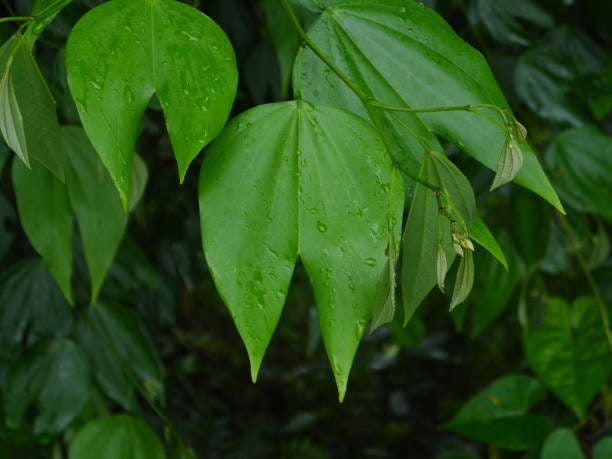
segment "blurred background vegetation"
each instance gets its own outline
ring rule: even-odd
[[[0,189],[0,410],[0,459],[60,458],[77,428],[96,415],[130,410],[145,419],[173,445],[179,435],[199,457],[212,459],[265,458],[300,459],[361,458],[448,459],[539,457],[540,437],[533,447],[510,451],[494,438],[465,437],[444,427],[466,402],[498,378],[510,374],[534,375],[525,350],[523,324],[543,321],[544,306],[552,296],[571,302],[582,295],[594,295],[590,276],[608,305],[612,305],[612,258],[609,248],[612,200],[612,3],[605,0],[428,0],[424,4],[437,10],[465,40],[484,53],[569,212],[565,219],[537,197],[513,185],[488,194],[491,173],[450,146],[447,152],[468,176],[476,191],[482,215],[502,244],[511,265],[508,273],[487,254],[477,254],[476,286],[467,303],[449,315],[447,298],[434,291],[405,329],[398,320],[366,336],[355,361],[345,402],[340,404],[319,334],[311,289],[302,267],[296,269],[286,307],[255,386],[250,382],[248,359],[230,316],[216,292],[201,251],[197,203],[197,164],[191,168],[184,185],[178,186],[175,164],[159,107],[153,102],[145,117],[138,149],[148,166],[149,179],[144,198],[131,216],[129,227],[101,295],[105,308],[85,309],[88,296],[87,276],[78,239],[74,285],[78,307],[68,307],[22,232],[16,214],[9,167],[3,167]],[[235,46],[241,78],[234,114],[258,104],[287,98],[288,87],[279,62],[287,58],[287,49],[276,50],[288,27],[277,1],[208,0],[194,3],[222,26]],[[64,125],[79,122],[68,91],[62,53],[70,28],[82,14],[101,1],[76,0],[61,13],[37,43],[37,59],[51,87]],[[549,392],[533,411],[547,418],[547,433],[557,427],[573,428],[585,452],[612,431],[612,392],[609,377],[580,419]],[[82,370],[62,375],[61,361],[77,345],[87,360]],[[125,399],[113,394],[132,383],[114,357],[117,353],[142,383]],[[108,325],[112,342],[105,348],[91,340],[93,322]],[[2,1],[6,14],[29,14],[31,0]],[[9,22],[0,27],[2,41],[15,31]],[[10,382],[20,384],[19,396],[11,395]],[[1,146],[0,168],[9,152]]]

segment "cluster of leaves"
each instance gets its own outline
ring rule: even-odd
[[[6,425],[0,428],[0,457],[114,458],[126,450],[134,457],[406,457],[406,442],[414,445],[407,457],[481,458],[479,443],[488,444],[490,457],[581,458],[588,449],[594,459],[608,458],[612,334],[608,320],[612,289],[608,232],[612,217],[610,180],[612,84],[608,7],[557,6],[526,0],[416,3],[404,0],[213,2],[205,9],[222,27],[188,5],[168,0],[17,1],[8,7],[24,25],[17,29],[3,21],[4,46],[0,49],[0,128],[7,147],[0,151],[0,166],[15,151],[11,173],[4,171],[0,197],[0,260],[5,267],[0,282],[0,410]],[[219,292],[247,349],[254,381],[276,328],[290,347],[275,348],[254,389],[237,384],[235,374],[245,363],[215,290]],[[331,412],[324,362],[327,353],[342,400],[352,366],[354,399]],[[189,180],[188,167],[213,139],[205,153],[198,185]],[[445,17],[484,53],[494,69],[441,18]],[[242,77],[235,108],[240,114],[226,124],[237,89],[237,68]],[[527,141],[525,125],[543,158],[543,169]],[[291,324],[277,328],[285,302]],[[355,355],[369,322],[371,333],[356,360]],[[450,293],[451,316],[444,298],[434,286]],[[172,154],[184,185],[177,188]],[[164,446],[152,427],[164,432]],[[45,261],[24,260],[36,253]],[[492,73],[511,100],[508,104]],[[338,446],[338,435],[351,439]],[[548,204],[511,181],[541,196]]]

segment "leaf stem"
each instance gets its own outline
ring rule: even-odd
[[[611,353],[612,353],[612,329],[610,319],[607,308],[602,296],[599,288],[592,275],[591,270],[583,256],[580,252],[579,244],[576,236],[571,226],[564,215],[557,215],[564,231],[569,238],[572,250],[579,264],[581,269],[587,280],[592,291],[599,309],[603,325],[606,335]]]
[[[9,22],[25,22],[33,20],[35,18],[32,16],[10,16],[8,17],[4,17],[0,18],[0,23]]]

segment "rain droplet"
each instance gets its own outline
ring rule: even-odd
[[[376,265],[376,259],[372,257],[368,257],[370,258],[366,258],[365,262],[367,266],[372,266],[372,267]]]
[[[317,224],[317,230],[322,233],[324,233],[326,232],[328,228],[327,226],[324,222],[320,221],[318,221]]]

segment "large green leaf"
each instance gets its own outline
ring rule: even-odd
[[[127,222],[127,216],[123,210],[116,190],[106,170],[96,154],[82,129],[75,127],[67,127],[61,132],[66,151],[68,193],[72,209],[78,223],[92,285],[92,302],[96,300],[100,288],[113,259],[125,230]]]
[[[543,323],[526,329],[523,338],[525,353],[530,365],[540,378],[560,400],[564,403],[581,419],[585,416],[587,408],[595,395],[601,388],[607,379],[612,369],[612,359],[596,301],[590,297],[582,297],[574,302],[571,307],[562,299],[552,299],[548,302]]]
[[[446,424],[447,428],[474,440],[495,444],[511,450],[524,450],[538,445],[549,431],[551,422],[547,417],[539,415],[527,415],[529,411],[545,398],[545,389],[538,381],[523,375],[508,375],[497,380],[466,403],[450,422]]]
[[[21,224],[30,242],[34,248],[43,258],[68,301],[72,302],[71,282],[72,264],[72,237],[73,217],[66,186],[41,165],[36,162],[31,162],[31,169],[27,168],[21,161],[13,161],[12,180]]]
[[[40,70],[26,44],[22,35],[16,34],[0,48],[0,130],[6,142],[25,164],[29,166],[33,159],[39,162],[55,174],[57,178],[63,181],[64,175],[59,126],[54,101]]]
[[[558,136],[547,153],[547,158],[553,171],[553,179],[556,187],[564,203],[581,212],[596,213],[612,223],[612,182],[610,178],[612,174],[612,137],[593,127],[569,129]]]
[[[34,432],[38,435],[54,435],[63,431],[76,417],[89,396],[89,362],[79,347],[67,340],[58,340],[34,349],[8,372],[4,392],[4,408],[7,425],[13,429],[20,426],[30,406],[35,403],[37,415],[34,424]]]
[[[154,398],[163,400],[163,385],[162,368],[151,339],[134,311],[118,305],[98,303],[89,308],[78,328],[79,341],[92,362],[96,381],[108,396],[128,409],[135,409],[136,405],[135,390],[130,375],[125,372],[129,371],[149,393]]]
[[[542,448],[540,459],[585,459],[577,439],[572,431],[568,429],[558,429],[551,434],[546,440]]]
[[[72,311],[46,269],[40,261],[27,261],[16,266],[4,274],[0,280],[0,358],[12,359],[19,355],[19,349],[24,342],[29,344],[34,343],[41,339],[59,337],[67,334],[73,326]]]
[[[148,425],[139,419],[124,415],[105,417],[91,422],[84,426],[70,442],[68,458],[70,459],[165,459],[166,457],[162,443]]]
[[[237,77],[235,58],[230,44],[222,29],[201,12],[184,4],[170,0],[113,0],[95,8],[82,17],[72,30],[66,49],[66,61],[69,85],[86,131],[117,187],[124,207],[128,206],[133,154],[138,134],[140,120],[152,96],[156,94],[162,106],[182,181],[190,163],[204,146],[218,134],[227,119],[236,93]]]
[[[326,9],[308,32],[309,38],[347,75],[368,95],[386,105],[417,108],[490,104],[508,109],[508,105],[489,68],[481,55],[457,36],[444,20],[431,10],[414,1],[388,0],[383,1],[357,0],[337,4]],[[489,168],[495,171],[506,139],[506,130],[498,113],[490,110],[477,110],[478,113],[464,111],[414,114],[404,114],[403,120],[392,123],[398,136],[409,137],[414,134],[431,147],[429,128],[449,140]],[[308,48],[298,55],[294,68],[294,87],[296,92],[307,100],[341,106],[365,117],[368,110],[339,78]],[[528,144],[523,141],[524,164],[514,181],[539,194],[558,208],[562,208],[555,193]],[[422,146],[410,153],[417,162],[422,155]]]
[[[257,374],[263,356],[279,319],[297,256],[301,258],[313,286],[323,338],[339,389],[340,399],[344,396],[348,375],[358,344],[378,298],[377,289],[388,266],[389,220],[401,221],[403,197],[402,187],[390,187],[393,169],[380,139],[369,125],[361,119],[342,110],[303,102],[289,102],[260,106],[241,115],[231,122],[211,148],[204,162],[200,179],[200,207],[204,250],[215,282],[230,311],[249,354],[253,379]]]

